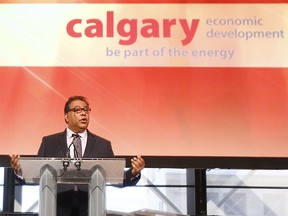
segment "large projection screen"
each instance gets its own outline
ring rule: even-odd
[[[254,1],[249,3],[242,1],[168,1],[162,2],[119,1],[106,4],[93,1],[42,1],[36,4],[32,1],[4,1],[0,5],[0,71],[1,101],[0,112],[1,150],[2,154],[16,153],[30,155],[37,153],[42,137],[65,129],[63,108],[67,98],[74,95],[83,95],[87,97],[92,109],[89,130],[111,141],[115,155],[184,156],[285,157],[288,155],[288,27],[288,4],[283,1]]]

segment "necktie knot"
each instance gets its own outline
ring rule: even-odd
[[[80,137],[80,135],[76,133],[77,134],[72,134],[73,139],[74,138],[76,138]]]

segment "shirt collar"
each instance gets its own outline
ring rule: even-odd
[[[72,130],[68,128],[66,129],[67,133],[67,136],[69,139],[72,138],[72,134],[74,134],[76,133],[72,131]],[[81,138],[86,138],[87,136],[87,130],[83,131],[85,132],[79,133],[78,133]]]

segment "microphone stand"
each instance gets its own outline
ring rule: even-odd
[[[76,147],[74,143],[75,139],[79,137],[79,136],[80,135],[76,134],[71,135],[73,136],[73,141],[72,141],[74,149],[74,154],[76,161],[75,160],[74,164],[78,171],[82,170],[81,169],[81,160],[76,149]]]
[[[75,158],[76,160],[74,164],[78,171],[82,170],[81,169],[81,159],[79,158],[78,153],[76,150],[75,145],[74,148],[74,152]]]
[[[70,150],[71,146],[75,147],[74,148],[74,155],[78,157],[78,155],[75,149],[76,149],[74,144],[74,140],[75,140],[77,136],[73,136],[73,139],[69,146],[68,146],[66,154],[66,157],[63,161],[63,170],[66,171],[70,164],[71,159]]]
[[[76,149],[74,142],[75,140],[79,135],[72,134],[73,138],[73,139],[71,143],[68,147],[66,154],[66,159],[63,160],[63,167],[64,171],[66,171],[70,164],[71,159],[70,150],[71,146],[75,147],[74,148],[74,152],[75,160],[74,164],[78,171],[82,170],[81,169],[81,160]]]
[[[70,148],[72,144],[73,146],[73,140],[70,145],[68,147],[66,154],[66,158],[62,160],[64,161],[62,162],[63,164],[63,170],[66,171],[70,164],[70,157],[71,159],[70,152]]]

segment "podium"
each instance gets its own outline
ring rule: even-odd
[[[125,159],[120,158],[106,159],[99,158],[95,159],[91,158],[86,159],[58,158],[21,157],[20,162],[24,179],[25,179],[26,183],[34,183],[39,184],[39,216],[56,216],[57,192],[57,184],[71,184],[75,185],[80,184],[88,184],[88,195],[89,199],[88,208],[89,216],[101,216],[106,215],[106,201],[105,190],[106,184],[117,185],[122,185],[123,183],[125,163]]]

